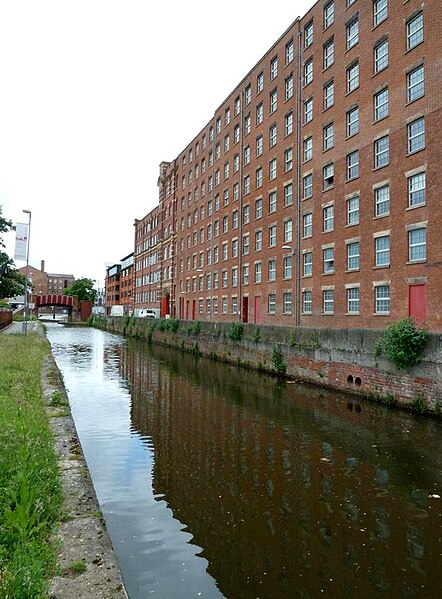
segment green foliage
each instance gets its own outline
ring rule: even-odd
[[[74,573],[78,574],[83,573],[86,571],[86,564],[84,560],[77,560],[71,564],[69,569]]]
[[[392,393],[388,393],[383,397],[383,401],[386,405],[391,406],[395,406],[397,403],[397,401],[395,397]]]
[[[79,301],[83,300],[94,301],[97,293],[97,291],[93,288],[94,284],[94,280],[87,278],[81,278],[74,281],[71,286],[64,290],[64,294],[71,296],[75,295],[78,296]]]
[[[425,327],[417,328],[412,318],[405,318],[390,325],[376,344],[374,348],[374,356],[384,355],[394,363],[398,369],[405,369],[419,363],[421,359],[421,355],[428,338],[428,332]]]
[[[411,403],[413,409],[422,414],[426,412],[427,410],[426,404],[424,399],[423,396],[419,395],[414,397]]]
[[[0,335],[0,415],[0,445],[2,449],[0,453],[0,597],[13,597],[17,599],[47,596],[47,579],[55,570],[55,559],[54,550],[49,541],[51,533],[59,519],[62,499],[56,459],[53,448],[53,438],[50,432],[41,390],[41,362],[48,349],[46,340],[30,333],[27,337],[20,335]]]
[[[201,325],[199,321],[196,321],[188,325],[187,330],[187,334],[188,336],[193,335],[198,335],[201,331]]]
[[[50,405],[55,407],[68,405],[67,404],[60,389],[53,392],[50,402]]]
[[[280,344],[275,344],[272,350],[271,363],[273,368],[278,375],[283,376],[286,374],[287,366],[283,358],[283,353]]]
[[[164,332],[165,331],[169,331],[175,333],[177,333],[179,329],[180,325],[180,320],[178,319],[162,319],[159,325],[159,329]]]
[[[258,326],[254,331],[253,335],[252,336],[252,340],[254,343],[258,343],[260,340],[260,329]]]
[[[240,322],[232,322],[228,330],[228,338],[232,341],[240,341],[243,339],[244,331],[244,327],[242,323]]]
[[[289,337],[289,346],[292,347],[292,348],[296,346],[296,335],[295,330],[292,330]]]

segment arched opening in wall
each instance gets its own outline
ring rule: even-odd
[[[348,375],[347,378],[347,382],[348,384],[352,384],[353,382],[353,377],[352,375]]]
[[[356,386],[360,387],[362,383],[361,379],[360,377],[356,377],[354,380]]]

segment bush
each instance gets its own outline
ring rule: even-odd
[[[274,369],[278,375],[283,376],[286,374],[287,366],[283,358],[283,353],[281,348],[279,344],[275,344],[273,347],[272,352],[271,362]]]
[[[243,337],[244,333],[244,327],[242,323],[240,322],[233,322],[230,326],[228,332],[228,338],[233,341],[241,341]]]
[[[421,359],[421,355],[428,338],[428,332],[425,327],[417,328],[412,318],[405,318],[390,325],[376,344],[374,350],[375,356],[384,355],[394,363],[398,369],[405,369],[419,363]]]

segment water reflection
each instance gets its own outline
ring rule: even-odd
[[[82,443],[91,446],[88,461],[126,579],[132,597],[184,598],[197,596],[254,599],[297,597],[435,597],[439,595],[441,546],[441,501],[428,496],[441,490],[442,433],[440,424],[307,387],[282,384],[269,377],[158,348],[85,329],[76,340],[69,331],[49,333],[67,384],[77,389],[88,368],[90,379],[71,400]],[[98,418],[91,418],[91,401]],[[79,350],[81,343],[89,348],[84,352]]]

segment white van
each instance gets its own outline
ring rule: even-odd
[[[159,310],[157,309],[148,309],[144,308],[146,309],[139,309],[137,317],[142,318],[148,318],[152,319],[159,318]]]
[[[114,305],[112,306],[111,307],[110,316],[123,316],[124,314],[124,307],[121,305]]]

